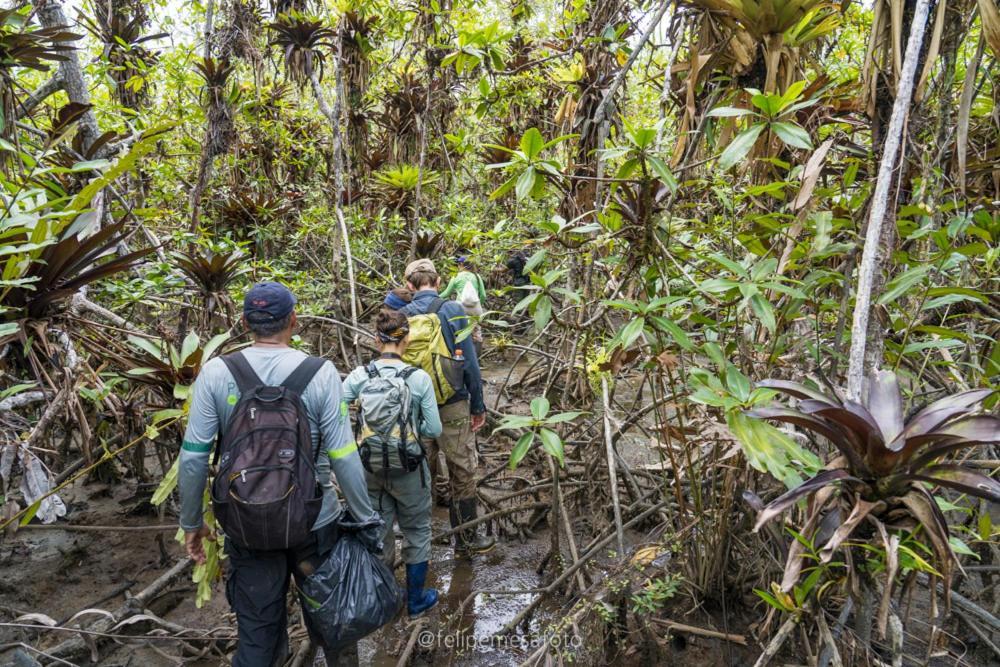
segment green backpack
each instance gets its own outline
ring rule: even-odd
[[[412,472],[418,469],[425,456],[415,425],[411,423],[412,399],[406,381],[417,369],[411,366],[396,370],[392,376],[383,376],[374,361],[365,368],[368,378],[358,395],[358,416],[355,429],[355,435],[364,468],[370,473],[387,477],[392,473]]]
[[[437,405],[444,405],[464,384],[464,359],[454,359],[443,334],[441,319],[438,312],[445,301],[437,297],[431,304],[426,314],[408,316],[409,328],[409,344],[403,357],[403,362],[422,369],[432,378]]]

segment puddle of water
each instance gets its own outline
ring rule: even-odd
[[[473,591],[510,591],[538,588],[543,584],[535,572],[548,547],[547,541],[536,539],[524,543],[500,539],[493,551],[467,559],[456,559],[451,545],[434,544],[428,585],[438,589],[440,601],[427,615],[429,635],[421,638],[413,665],[443,664],[467,666],[495,666],[518,665],[526,656],[521,638],[495,638],[496,634],[532,600],[533,594],[503,595],[480,594],[462,609],[462,604]],[[360,664],[387,667],[395,665],[411,632],[406,615],[362,642],[359,649]],[[434,508],[434,532],[447,529],[449,525],[446,509]],[[535,630],[540,624],[542,611],[532,625]]]

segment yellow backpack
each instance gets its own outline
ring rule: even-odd
[[[464,359],[454,359],[443,334],[441,320],[438,313],[445,300],[438,298],[433,301],[426,314],[409,316],[409,344],[403,357],[404,362],[422,369],[432,378],[437,404],[443,406],[464,384]]]

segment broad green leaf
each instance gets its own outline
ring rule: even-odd
[[[668,189],[672,193],[676,193],[679,187],[677,180],[663,160],[654,156],[649,156],[648,161],[650,166],[659,179]]]
[[[545,419],[545,423],[549,425],[571,421],[584,414],[582,411],[572,411],[568,412],[558,413]]]
[[[726,171],[739,162],[748,154],[751,149],[766,125],[765,123],[756,123],[736,136],[733,140],[722,153],[719,158],[717,166],[721,171]]]
[[[613,349],[620,347],[626,350],[640,336],[645,326],[645,318],[639,317],[631,320],[615,335],[609,347]]]
[[[516,197],[520,202],[530,197],[535,185],[535,179],[536,173],[533,167],[529,166],[521,173],[517,180],[515,189]]]
[[[788,122],[772,122],[770,126],[772,130],[786,145],[796,148],[811,150],[813,146],[810,140],[808,132],[803,128],[796,124]]]
[[[500,186],[490,194],[489,199],[494,200],[504,195],[514,188],[518,181],[518,177],[513,176],[507,180]]]
[[[776,329],[776,319],[773,307],[767,299],[761,294],[755,294],[749,298],[749,304],[754,313],[769,332],[773,334]]]
[[[726,384],[729,389],[741,402],[745,402],[749,399],[752,389],[752,385],[749,379],[733,364],[728,364],[726,371]]]
[[[542,427],[539,432],[539,437],[542,443],[543,449],[550,455],[557,459],[561,467],[564,466],[564,448],[562,440],[556,432]]]
[[[521,436],[515,444],[511,452],[509,462],[509,467],[511,470],[515,469],[529,451],[530,447],[533,442],[535,437],[534,433],[529,432]]]
[[[546,397],[541,396],[533,399],[530,404],[530,411],[535,420],[543,420],[546,416],[550,408],[550,402]]]
[[[884,305],[895,302],[901,296],[907,293],[923,280],[926,275],[930,272],[931,266],[924,264],[912,268],[899,275],[887,284],[884,293],[877,300],[878,305]]]
[[[161,505],[170,495],[176,487],[178,483],[179,465],[179,456],[174,462],[170,469],[161,482],[154,493],[150,501],[152,505],[157,506]]]
[[[521,415],[507,415],[496,428],[495,431],[504,430],[510,430],[530,427],[534,424],[534,420],[532,417]]]
[[[745,278],[749,278],[749,275],[746,269],[740,264],[718,253],[713,253],[706,256],[708,259],[718,264],[727,269],[736,275]]]
[[[525,264],[524,270],[527,272],[533,271],[543,262],[547,255],[547,250],[543,248],[532,254]]]
[[[198,350],[200,341],[199,336],[194,331],[190,331],[183,341],[179,358],[180,358],[181,364],[179,365],[187,365],[188,358],[196,351]]]
[[[552,302],[549,296],[542,294],[537,300],[535,304],[535,309],[533,315],[535,327],[537,331],[542,331],[548,323],[551,318],[552,310]]]
[[[540,153],[545,143],[541,134],[537,128],[532,127],[527,130],[521,138],[520,143],[520,148],[530,160]]]
[[[217,335],[208,341],[203,349],[202,360],[203,364],[209,360],[218,348],[230,338],[230,334],[226,332]]]

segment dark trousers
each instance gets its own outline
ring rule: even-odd
[[[282,665],[289,654],[287,627],[287,598],[291,575],[299,582],[317,567],[336,542],[336,530],[332,525],[313,532],[310,540],[299,548],[275,551],[252,550],[235,544],[233,540],[226,540],[225,547],[229,563],[226,585],[227,599],[237,618],[238,640],[237,649],[232,663],[233,667],[269,667]],[[322,647],[323,643],[313,630],[308,615],[303,614],[305,625],[314,643]],[[342,663],[324,647],[328,662],[331,666]]]

